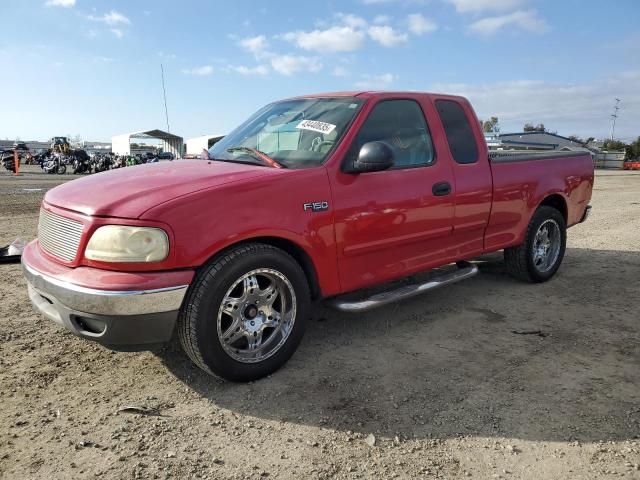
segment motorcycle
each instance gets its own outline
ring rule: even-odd
[[[50,158],[51,154],[51,151],[52,150],[48,149],[34,155],[33,156],[33,164],[37,164],[37,165],[41,166],[43,162]]]
[[[133,166],[142,164],[142,159],[141,155],[137,154],[138,155],[130,155],[126,160],[126,165],[129,166]]]
[[[112,161],[111,156],[107,155],[96,155],[93,160],[93,165],[95,173],[102,172],[108,170],[112,167]]]
[[[92,165],[89,158],[88,154],[83,150],[77,150],[72,153],[72,158],[71,162],[72,168],[74,174],[91,173]]]
[[[2,155],[2,157],[1,161],[5,169],[13,173],[15,173],[15,163],[14,156],[12,152],[3,152],[6,153]]]
[[[126,159],[127,157],[123,155],[116,155],[113,161],[112,166],[113,169],[122,168],[126,166]]]
[[[57,174],[62,175],[66,173],[67,161],[61,154],[54,154],[49,157],[43,160],[41,167],[44,172],[48,174]]]

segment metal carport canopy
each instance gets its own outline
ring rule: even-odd
[[[163,144],[163,151],[172,153],[177,157],[181,157],[184,145],[183,137],[176,135],[157,129],[135,132],[118,135],[112,137],[112,150],[115,154],[128,155],[131,153],[130,147],[131,139],[146,139],[150,138],[162,140]]]

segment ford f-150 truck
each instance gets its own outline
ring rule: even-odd
[[[479,123],[468,100],[457,96],[409,92],[353,92],[296,97],[265,106],[196,160],[170,161],[102,173],[70,182],[48,191],[41,206],[37,238],[26,247],[22,258],[30,299],[40,313],[78,335],[116,349],[132,349],[170,340],[175,331],[189,357],[205,371],[239,382],[269,375],[289,359],[301,340],[313,303],[322,300],[343,311],[358,312],[473,276],[478,270],[472,258],[503,249],[506,269],[518,279],[537,283],[551,279],[564,257],[567,228],[587,219],[594,177],[589,153],[489,153]],[[392,280],[448,265],[445,272],[413,285],[400,281],[385,289]],[[352,292],[378,290],[364,298]]]

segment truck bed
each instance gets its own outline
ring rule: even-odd
[[[489,152],[493,181],[493,204],[485,238],[485,250],[491,250],[521,244],[528,223],[533,212],[542,201],[548,198],[564,211],[567,226],[572,226],[580,221],[590,200],[593,183],[593,161],[590,152],[511,152]]]

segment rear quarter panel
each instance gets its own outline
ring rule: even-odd
[[[571,226],[579,222],[591,198],[594,176],[593,164],[590,154],[582,156],[491,163],[494,189],[492,209],[485,237],[485,251],[492,251],[522,243],[529,222],[534,212],[547,196],[558,194],[563,197],[567,206],[567,225]]]

